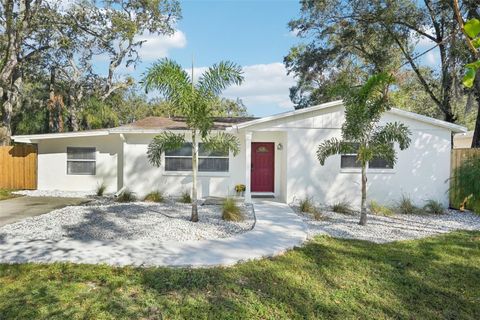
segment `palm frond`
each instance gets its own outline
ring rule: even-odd
[[[147,92],[150,90],[155,89],[162,93],[166,99],[166,100],[174,102],[174,104],[180,104],[189,98],[192,91],[192,81],[186,71],[177,63],[169,59],[165,58],[158,61],[146,70],[141,81]]]
[[[227,152],[231,151],[235,157],[240,151],[240,143],[238,137],[228,133],[221,132],[214,135],[211,135],[206,138],[203,145],[205,149],[211,151],[216,152],[220,152],[224,154],[229,153]]]
[[[392,122],[394,123],[388,123],[378,131],[373,134],[372,138],[372,142],[377,145],[382,144],[387,144],[398,143],[401,150],[404,150],[410,146],[411,140],[410,138],[411,132],[407,126],[402,123]]]
[[[395,150],[393,144],[387,143],[384,143],[380,144],[373,144],[368,147],[371,151],[372,156],[369,160],[369,161],[374,158],[379,158],[384,159],[387,163],[393,167],[397,160],[397,158]]]
[[[325,164],[326,159],[330,156],[338,154],[353,153],[357,152],[355,143],[342,141],[336,138],[331,138],[331,139],[323,141],[318,147],[316,152],[317,158],[322,166]]]
[[[185,136],[180,134],[176,134],[171,132],[163,132],[156,136],[155,136],[148,146],[147,155],[149,162],[158,167],[161,165],[162,154],[167,151],[175,150],[181,148],[185,142]]]
[[[229,61],[223,61],[217,64],[216,64],[209,68],[203,73],[199,79],[197,87],[203,94],[212,96],[212,97],[220,95],[224,89],[231,85],[240,85],[244,79],[242,70],[241,66]]]

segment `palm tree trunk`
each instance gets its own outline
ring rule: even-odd
[[[366,169],[366,163],[362,164],[361,175],[361,187],[362,191],[361,202],[361,215],[359,223],[361,225],[366,225],[367,221],[366,200],[366,186],[367,182]]]
[[[198,222],[198,217],[197,190],[197,186],[198,156],[198,149],[196,141],[196,130],[192,130],[192,170],[193,174],[192,189],[192,206],[191,221],[194,222]]]

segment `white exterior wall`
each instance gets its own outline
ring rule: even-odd
[[[113,192],[117,191],[117,156],[121,151],[121,142],[118,135],[110,136],[79,137],[75,138],[47,139],[38,142],[38,190],[45,190],[87,191],[94,191],[103,181],[107,186],[106,192]],[[67,175],[67,147],[96,147],[96,175]]]
[[[169,195],[178,196],[184,191],[190,191],[192,183],[192,177],[191,172],[166,172],[164,165],[165,161],[162,161],[161,167],[156,167],[149,163],[147,156],[147,151],[148,145],[155,135],[153,134],[125,134],[126,140],[124,146],[124,185],[141,197],[154,190],[160,190]],[[230,154],[229,172],[198,172],[198,197],[215,196],[235,195],[234,185],[238,183],[243,183],[238,174],[244,164],[241,154],[234,157]],[[242,141],[242,152],[244,152],[244,145]],[[191,139],[187,134],[187,140]]]
[[[311,196],[320,203],[329,204],[346,199],[350,201],[355,207],[360,207],[361,186],[360,169],[340,169],[340,155],[329,157],[324,166],[320,165],[316,157],[316,149],[323,140],[334,137],[341,138],[341,124],[343,120],[343,107],[329,110],[320,110],[315,116],[304,119],[299,117],[288,123],[280,123],[264,130],[274,130],[283,129],[288,132],[287,183],[287,202],[307,196]],[[451,134],[449,130],[392,114],[385,114],[381,122],[401,122],[408,126],[412,132],[410,148],[403,151],[397,150],[398,160],[394,169],[371,169],[367,170],[368,184],[368,189],[367,193],[368,201],[373,200],[386,204],[392,204],[400,198],[403,194],[410,197],[417,205],[422,205],[426,199],[435,199],[448,206],[448,181],[450,170],[450,154]]]

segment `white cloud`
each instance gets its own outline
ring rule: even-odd
[[[230,98],[241,98],[248,108],[250,112],[255,114],[262,113],[259,109],[265,106],[273,106],[280,112],[294,107],[289,98],[289,88],[296,84],[293,76],[288,76],[285,67],[282,63],[264,64],[252,65],[243,67],[245,79],[244,83],[240,86],[235,86],[230,88],[225,91],[224,96]]]
[[[154,60],[168,56],[171,49],[182,48],[186,46],[187,42],[185,34],[181,30],[177,30],[171,35],[163,35],[145,34],[138,36],[136,40],[146,40],[146,41],[139,50],[139,54],[142,60],[145,61]]]

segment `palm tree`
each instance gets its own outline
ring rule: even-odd
[[[244,82],[241,67],[231,62],[221,62],[209,68],[194,82],[193,67],[191,76],[177,63],[165,58],[153,64],[146,72],[142,81],[147,91],[153,89],[157,89],[179,114],[185,116],[186,124],[191,132],[192,158],[192,173],[193,177],[191,194],[192,198],[192,208],[191,221],[198,222],[197,191],[198,151],[197,141],[201,138],[206,149],[211,150],[231,151],[235,157],[238,153],[240,148],[238,138],[227,133],[212,134],[214,107],[222,91],[231,85],[238,85]],[[147,154],[150,162],[158,167],[161,165],[162,153],[178,149],[186,143],[185,135],[169,132],[165,132],[156,136],[149,145]]]
[[[332,138],[321,143],[317,150],[317,158],[322,166],[328,157],[336,154],[357,153],[357,160],[361,165],[361,215],[359,224],[364,226],[367,222],[366,199],[366,189],[367,179],[366,170],[369,161],[375,158],[382,158],[392,165],[397,161],[394,143],[398,143],[401,150],[407,149],[411,141],[409,137],[410,133],[408,127],[401,123],[388,123],[383,126],[378,125],[383,113],[391,108],[388,98],[388,89],[392,82],[392,77],[384,72],[370,77],[363,86],[348,90],[344,98],[345,110],[345,121],[342,127],[342,139]]]

